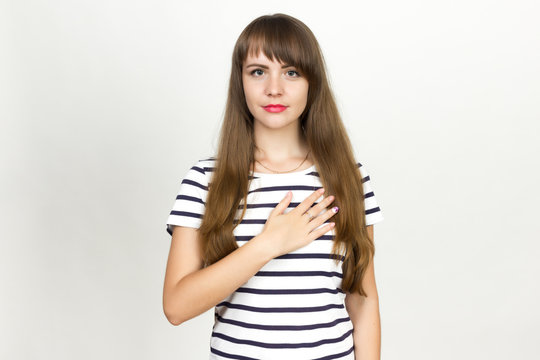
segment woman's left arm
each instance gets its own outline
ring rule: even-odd
[[[380,360],[381,334],[381,330],[379,308],[378,295],[375,280],[373,258],[372,258],[363,279],[362,284],[367,297],[362,296],[357,293],[346,293],[345,304],[354,327],[353,334],[355,360]],[[369,236],[373,239],[373,224],[367,227]]]

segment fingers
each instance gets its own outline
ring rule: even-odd
[[[326,233],[331,230],[335,227],[335,223],[331,222],[332,223],[327,224],[324,226],[309,233],[309,240],[312,241],[322,236]]]
[[[316,216],[319,214],[325,209],[334,201],[335,197],[331,195],[325,198],[316,205],[307,210],[311,215]]]
[[[315,191],[297,206],[293,211],[297,212],[301,215],[305,213],[306,211],[310,209],[314,202],[324,193],[324,189],[322,188]],[[318,215],[316,214],[312,214],[313,216]]]
[[[292,199],[292,195],[291,191],[288,191],[286,195],[277,205],[271,212],[270,215],[271,216],[282,214],[289,205]]]
[[[313,219],[310,223],[313,227],[314,230],[316,228],[325,222],[327,220],[333,216],[339,211],[339,207],[333,207],[322,214],[314,218]]]

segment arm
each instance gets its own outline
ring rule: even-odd
[[[164,286],[163,299],[163,306],[166,317],[173,325],[178,325],[206,311],[220,302],[248,280],[271,259],[270,252],[263,248],[261,242],[252,240],[219,261],[205,268],[201,268],[203,264],[198,230],[194,228],[175,226],[173,231],[171,247],[167,264]]]
[[[373,257],[362,281],[363,288],[366,291],[367,297],[362,296],[357,293],[347,293],[345,300],[346,307],[354,327],[353,334],[355,349],[355,360],[380,360],[381,331],[378,296],[375,280]],[[373,239],[373,225],[367,227],[369,236]]]
[[[262,232],[228,255],[211,265],[204,268],[198,229],[179,226],[174,227],[171,245],[165,278],[163,297],[163,306],[166,317],[175,326],[206,311],[222,301],[259,271],[268,261],[277,256],[288,253],[307,244],[326,233],[333,227],[332,223],[326,224],[319,229],[315,229],[336,213],[330,209],[310,220],[304,213],[309,209],[315,214],[319,213],[334,200],[334,196],[329,196],[311,208],[312,204],[321,196],[322,191],[317,190],[287,214],[282,214],[292,199],[291,192],[274,208],[266,222]]]

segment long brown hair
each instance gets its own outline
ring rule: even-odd
[[[239,222],[236,218],[242,199],[243,203],[240,219],[244,216],[247,204],[247,196],[250,183],[249,172],[254,170],[254,148],[253,117],[247,107],[242,82],[242,66],[248,54],[256,55],[261,51],[270,59],[294,65],[309,82],[307,105],[300,117],[304,136],[310,149],[325,192],[335,196],[334,205],[340,207],[340,212],[331,219],[336,222],[333,255],[345,255],[342,266],[343,272],[342,289],[367,296],[362,286],[362,280],[370,260],[374,253],[374,245],[366,230],[363,186],[362,181],[349,139],[336,106],[327,78],[323,56],[315,36],[305,24],[293,17],[282,14],[260,16],[250,23],[240,35],[234,48],[226,109],[220,135],[216,164],[208,190],[205,212],[199,231],[201,235],[205,266],[212,264],[238,248],[232,231]]]

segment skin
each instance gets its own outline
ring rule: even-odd
[[[284,214],[292,199],[290,191],[272,211],[261,233],[242,246],[214,264],[203,268],[203,262],[198,229],[174,226],[164,283],[163,306],[166,317],[174,325],[178,325],[203,313],[212,308],[247,281],[272,259],[302,247],[331,230],[335,224],[331,223],[318,228],[335,214],[330,208],[335,197],[331,195],[324,197],[324,189],[315,191],[290,212]],[[299,117],[306,105],[309,85],[296,68],[269,59],[261,55],[247,57],[244,64],[242,78],[247,105],[254,118],[254,132],[257,149],[254,157],[273,170],[284,171],[293,169],[304,159],[307,152],[307,145],[302,141]],[[355,358],[363,360],[380,359],[380,324],[377,292],[372,259],[363,281],[363,286],[368,296],[364,297],[357,294],[346,294],[345,304],[354,327]],[[280,113],[267,113],[262,107],[269,104],[287,105],[287,110]],[[269,172],[264,168],[255,163],[255,172]],[[299,170],[313,165],[309,157]],[[308,209],[311,214],[321,214],[311,219],[305,214]],[[373,239],[373,226],[368,226],[368,233]],[[312,205],[323,196],[316,206]]]
[[[366,291],[367,297],[362,296],[357,293],[351,294],[346,292],[345,304],[354,327],[353,336],[355,347],[355,359],[370,360],[380,360],[381,336],[381,330],[378,295],[375,278],[373,258],[372,257],[362,282],[364,290]],[[367,229],[369,237],[374,240],[374,232],[373,225],[369,225]]]
[[[302,140],[299,117],[305,108],[307,101],[308,90],[309,86],[308,82],[295,67],[268,59],[264,54],[260,53],[256,56],[249,55],[243,65],[242,79],[247,106],[254,118],[254,137],[258,149],[255,153],[255,158],[271,169],[279,171],[287,171],[293,169],[300,164],[308,152],[307,144]],[[285,111],[278,113],[267,112],[262,107],[269,104],[279,104],[287,106]],[[299,170],[312,166],[312,160],[308,159]],[[256,171],[261,172],[270,172],[263,167],[258,168],[259,164],[255,163]]]

